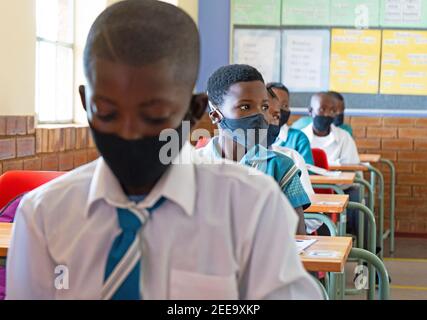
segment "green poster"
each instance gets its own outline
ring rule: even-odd
[[[330,0],[283,0],[283,4],[282,25],[308,26],[328,26],[330,23]]]
[[[381,0],[381,26],[385,27],[404,28],[427,28],[427,0]]]
[[[331,21],[331,26],[342,26],[360,28],[370,28],[379,26],[379,16],[380,0],[331,0],[331,8],[330,15]]]
[[[275,26],[280,26],[281,6],[281,0],[232,0],[231,5],[232,23],[235,25],[252,25]]]

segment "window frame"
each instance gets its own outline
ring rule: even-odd
[[[36,46],[36,70],[38,66],[37,52],[39,43],[45,43],[55,45],[55,48],[61,47],[64,48],[71,49],[72,54],[71,59],[72,70],[71,103],[71,119],[60,120],[56,120],[40,121],[39,118],[37,104],[38,78],[38,74],[36,71],[35,87],[36,92],[35,99],[35,111],[37,124],[72,124],[76,123],[75,97],[76,93],[75,85],[76,77],[76,65],[75,61],[76,57],[76,26],[77,18],[76,20],[77,9],[76,0],[70,0],[72,7],[72,29],[72,42],[55,41],[41,37],[37,35],[37,27],[36,30],[36,38],[35,42]],[[42,0],[36,0],[36,7],[37,5],[37,1],[44,1]],[[36,19],[38,18],[36,14]],[[37,25],[37,19],[36,22]]]

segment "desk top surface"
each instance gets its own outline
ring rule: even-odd
[[[11,223],[0,223],[0,257],[6,257],[8,249],[9,248],[12,234],[12,230],[13,224]]]
[[[381,157],[381,155],[379,154],[360,154],[359,157],[361,162],[371,162],[375,163],[380,161]]]
[[[311,239],[316,239],[316,242],[304,250],[300,256],[303,264],[307,271],[335,272],[343,272],[345,264],[348,258],[348,256],[352,247],[352,237],[340,237],[318,236],[296,236],[296,239],[306,240]]]
[[[314,175],[310,175],[310,180],[312,184],[352,184],[354,181],[356,176],[356,172],[342,172],[340,175],[336,176],[328,176]]]
[[[349,200],[349,195],[327,194],[315,194],[310,196],[311,203],[310,207],[304,210],[304,212],[309,213],[316,213],[320,212],[327,213],[342,213],[346,208],[348,204]]]

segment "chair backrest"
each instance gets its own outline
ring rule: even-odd
[[[8,171],[0,176],[0,208],[2,208],[17,196],[21,194],[32,190],[64,174],[66,172],[52,171],[25,171]]]
[[[314,161],[314,165],[321,168],[328,170],[329,170],[328,159],[327,161],[327,156],[326,152],[322,149],[317,148],[313,148],[312,151]]]

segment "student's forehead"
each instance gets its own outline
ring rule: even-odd
[[[287,92],[281,89],[275,88],[273,88],[274,93],[277,95],[280,100],[285,100],[289,98]]]
[[[115,62],[104,59],[94,59],[93,66],[91,73],[92,85],[95,90],[110,91],[130,91],[134,90],[139,91],[157,91],[167,89],[172,89],[180,87],[179,83],[173,70],[163,61],[153,63],[138,67],[118,62]]]
[[[257,99],[259,98],[264,99],[268,99],[268,93],[264,83],[260,81],[249,81],[247,82],[238,82],[230,86],[229,90],[228,90],[227,94],[230,98],[239,99]]]
[[[326,95],[322,95],[321,97],[320,95],[318,102],[319,100],[319,106],[326,107],[333,107],[337,104],[336,103],[333,98],[330,97]]]

